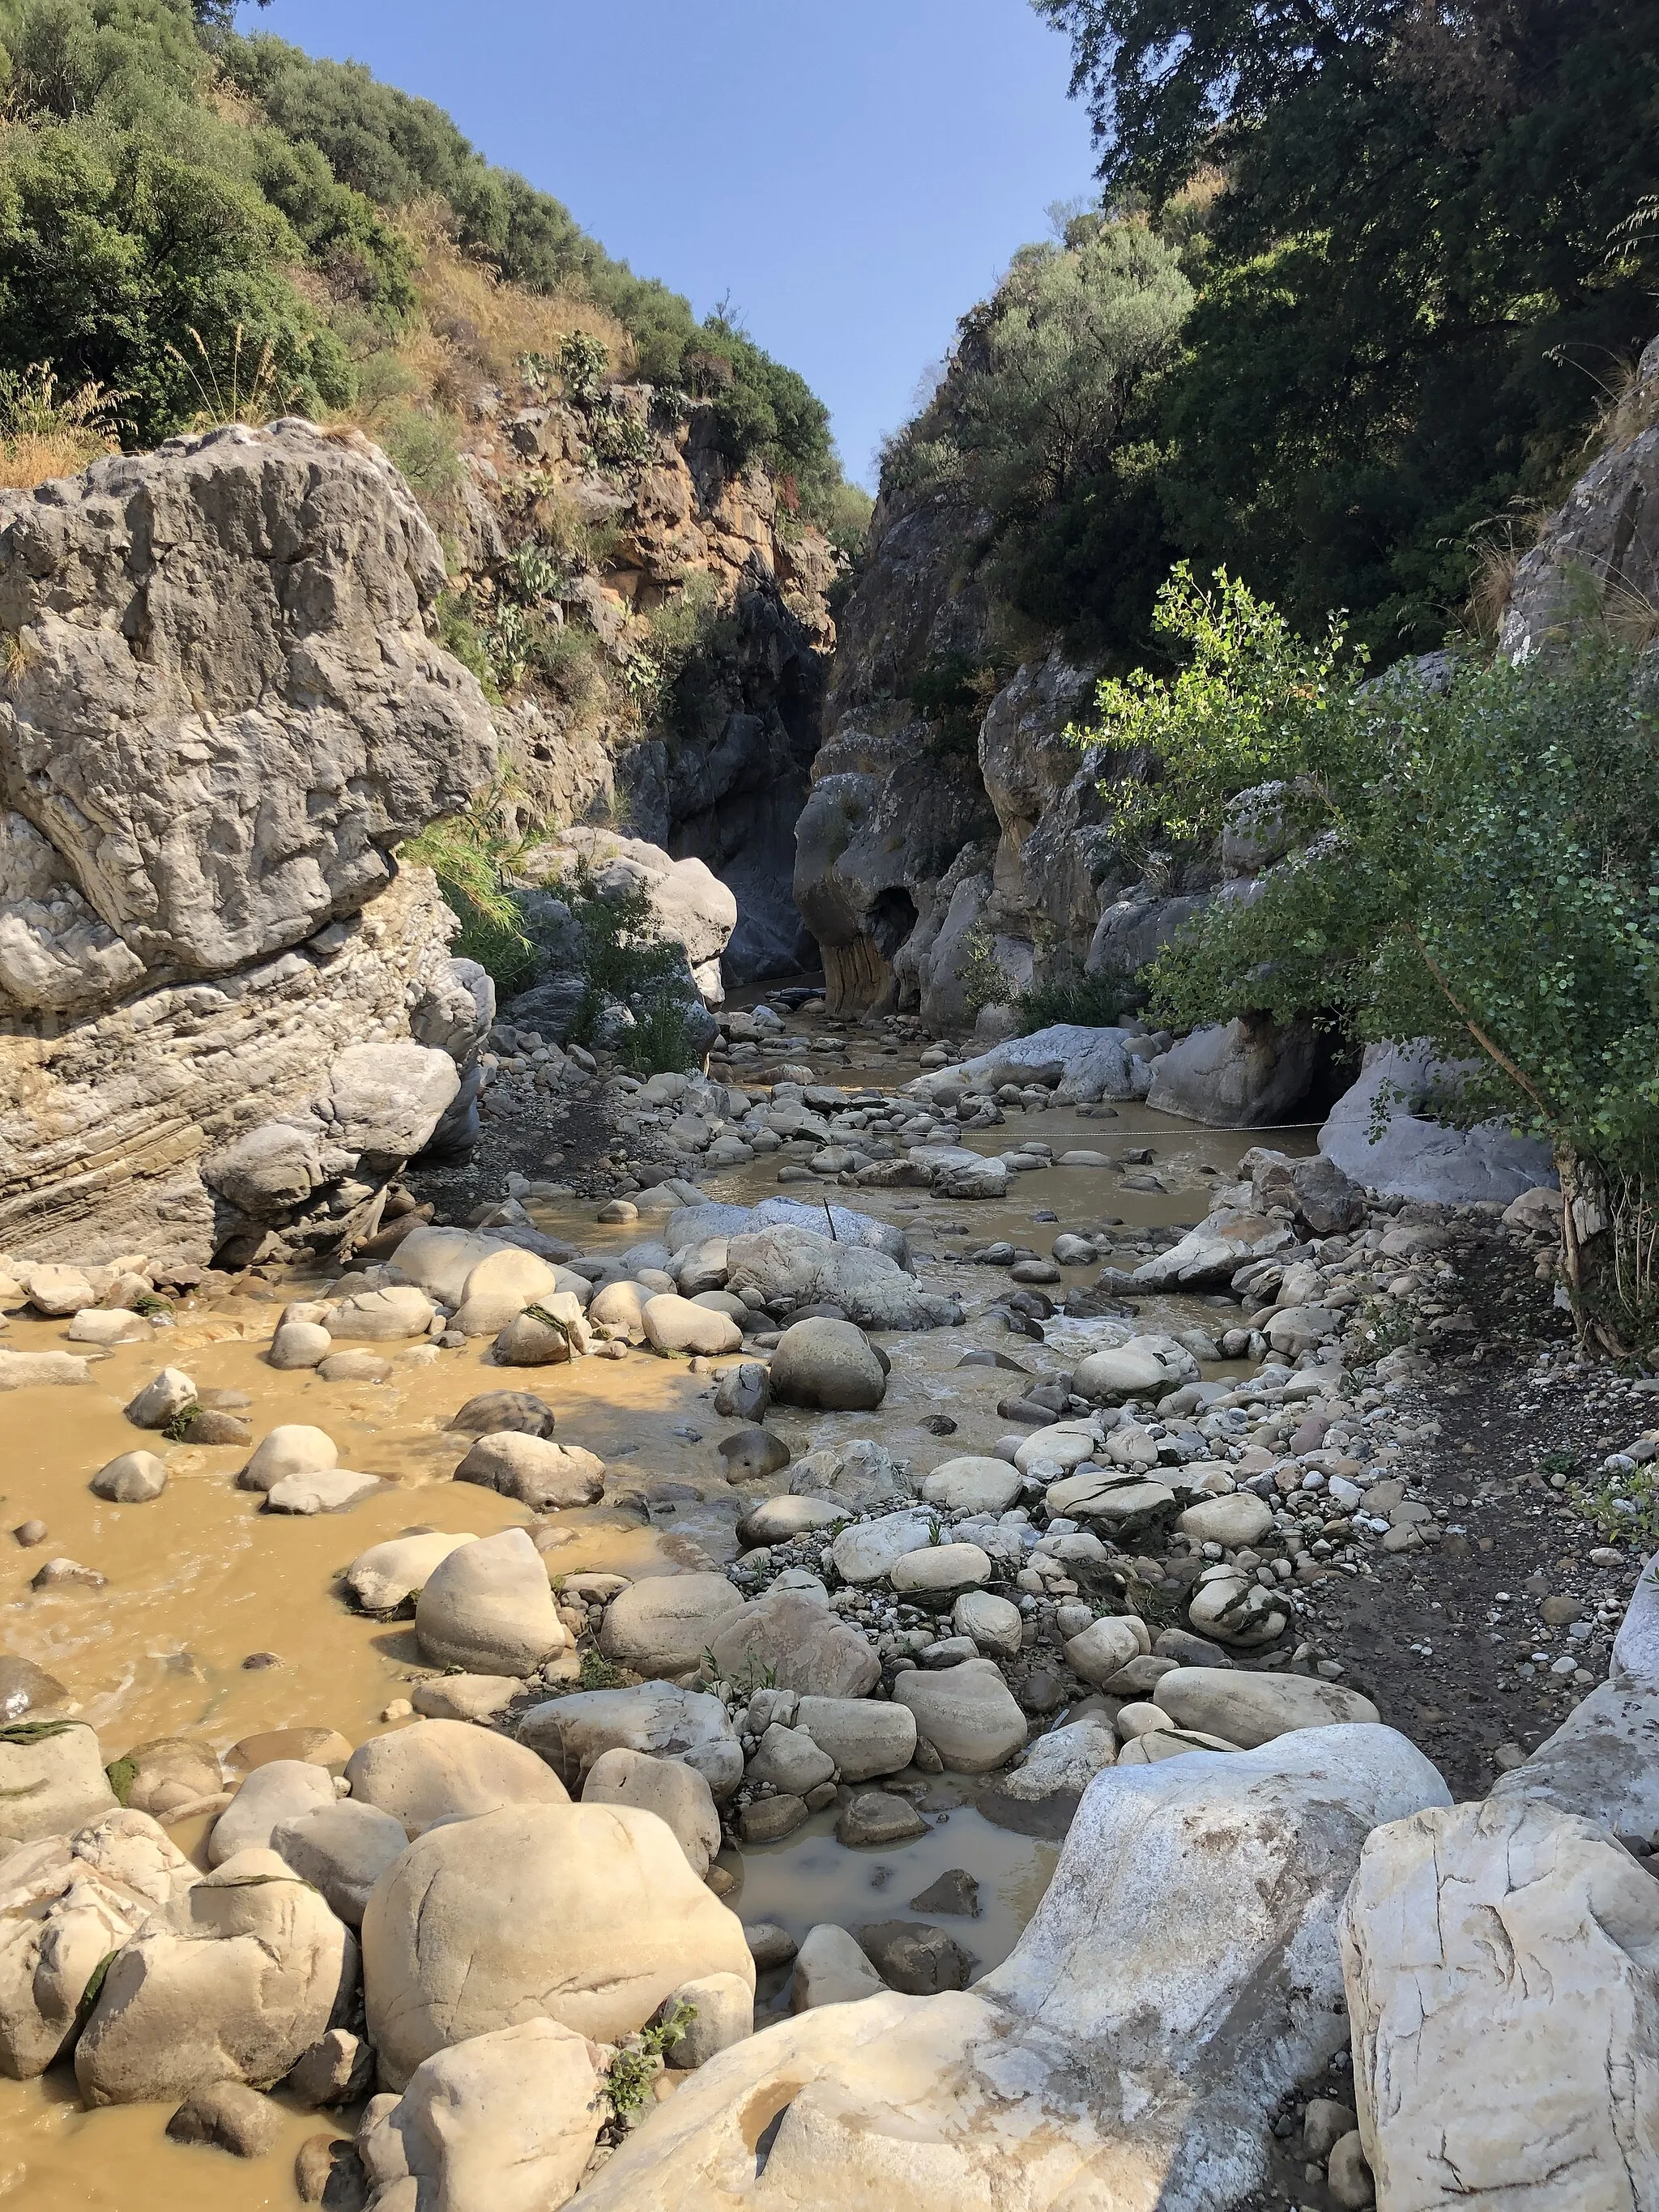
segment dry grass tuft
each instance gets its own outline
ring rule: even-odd
[[[118,448],[116,414],[119,397],[89,381],[63,398],[58,394],[56,376],[46,364],[36,364],[21,374],[0,377],[0,489],[29,489],[52,478],[78,474],[95,459]]]

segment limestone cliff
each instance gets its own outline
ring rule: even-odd
[[[441,547],[399,476],[367,441],[289,421],[182,439],[0,501],[0,1245],[32,1257],[135,1252],[184,1265],[301,1215],[336,1225],[373,1199],[384,1173],[428,1142],[453,1103],[489,1008],[487,980],[447,954],[453,921],[424,871],[398,869],[397,846],[434,818],[462,809],[496,769],[496,739],[479,685],[427,632],[444,573]]]
[[[860,577],[844,612],[811,793],[798,828],[795,896],[823,951],[832,1011],[844,1014],[898,1005],[943,1026],[969,1023],[986,975],[1000,973],[1001,996],[1069,976],[1143,965],[1207,890],[1208,878],[1149,884],[1111,837],[1099,785],[1142,764],[1077,747],[1063,733],[1088,714],[1093,672],[1073,665],[1056,644],[1011,665],[996,636],[990,603],[973,569],[975,520],[940,494],[899,491],[878,501]],[[958,679],[961,703],[934,711],[940,671]]]

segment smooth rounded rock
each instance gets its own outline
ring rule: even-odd
[[[1200,1543],[1214,1541],[1231,1550],[1254,1546],[1268,1534],[1274,1526],[1273,1510],[1264,1499],[1243,1490],[1228,1496],[1212,1498],[1187,1509],[1176,1516],[1175,1528]]]
[[[1364,1696],[1333,1683],[1291,1674],[1251,1672],[1238,1668],[1182,1668],[1163,1676],[1152,1692],[1153,1701],[1179,1728],[1210,1732],[1244,1748],[1253,1748],[1296,1729],[1381,1721],[1377,1706]]]
[[[787,1495],[765,1499],[750,1510],[738,1524],[738,1535],[750,1546],[767,1546],[785,1543],[808,1531],[832,1527],[847,1518],[846,1510],[826,1499],[812,1497]]]
[[[487,1729],[460,1722],[421,1720],[364,1743],[354,1753],[344,1771],[355,1800],[376,1807],[400,1821],[410,1840],[441,1821],[456,1818],[470,1819],[510,1804],[567,1804],[568,1793],[545,1762],[524,1746]]]
[[[545,1566],[526,1530],[515,1528],[461,1547],[444,1559],[431,1572],[416,1601],[416,1632],[423,1656],[433,1664],[457,1666],[465,1671],[527,1676],[566,1644],[565,1633],[558,1620]]]
[[[966,1591],[956,1599],[951,1615],[951,1627],[956,1635],[969,1637],[981,1652],[996,1657],[1011,1658],[1018,1655],[1023,1643],[1024,1622],[1018,1607],[1009,1600],[981,1589]]]
[[[673,1989],[707,1974],[736,1973],[753,1990],[754,1966],[738,1921],[694,1875],[672,1831],[654,1814],[621,1804],[517,1806],[432,1830],[417,1840],[376,1887],[364,1916],[362,1945],[368,2032],[385,2080],[398,2087],[432,2051],[538,2015],[599,2040],[614,2043],[642,2027]]]
[[[1128,1616],[1109,1616],[1095,1620],[1088,1628],[1066,1640],[1063,1648],[1066,1663],[1083,1679],[1097,1687],[1104,1684],[1133,1659],[1146,1651],[1150,1640],[1143,1622]]]
[[[893,1697],[914,1712],[920,1736],[932,1744],[949,1771],[969,1773],[988,1772],[1004,1764],[1027,1741],[1028,1723],[998,1668],[990,1660],[969,1660],[938,1674],[915,1670],[900,1674],[893,1686]]]
[[[264,1493],[289,1476],[311,1474],[338,1465],[338,1450],[332,1438],[320,1428],[303,1424],[285,1424],[273,1429],[263,1438],[237,1478],[238,1487]]]
[[[981,1547],[971,1543],[961,1542],[924,1547],[902,1555],[891,1566],[888,1578],[896,1593],[936,1593],[980,1586],[990,1579],[993,1571],[990,1557]]]
[[[683,1760],[655,1757],[619,1746],[602,1754],[592,1765],[582,1786],[581,1802],[628,1804],[662,1819],[674,1833],[695,1875],[702,1880],[721,1845],[721,1826],[714,1796],[703,1775]]]
[[[360,1925],[368,1897],[382,1874],[406,1850],[410,1838],[402,1821],[376,1806],[351,1797],[331,1802],[320,1799],[312,1807],[278,1821],[270,1831],[270,1846],[293,1871],[320,1891],[333,1911],[350,1927]]]
[[[599,1647],[605,1659],[646,1676],[676,1676],[696,1668],[728,1619],[744,1606],[741,1594],[722,1573],[696,1572],[654,1576],[635,1582],[608,1604],[599,1635]]]
[[[365,1613],[392,1612],[422,1588],[429,1577],[450,1553],[477,1539],[470,1534],[424,1531],[389,1540],[368,1548],[353,1560],[345,1575],[346,1583]]]
[[[268,1365],[281,1371],[298,1371],[315,1369],[328,1357],[333,1347],[333,1340],[328,1329],[317,1322],[289,1322],[277,1328],[266,1356]]]
[[[492,1489],[540,1512],[594,1504],[604,1493],[605,1465],[596,1455],[582,1448],[510,1431],[480,1437],[455,1468],[454,1480]]]
[[[730,1481],[760,1480],[789,1465],[791,1455],[787,1445],[773,1432],[758,1425],[747,1426],[721,1439],[718,1449]]]
[[[142,1451],[124,1453],[107,1463],[92,1478],[89,1486],[94,1494],[107,1501],[125,1504],[149,1502],[160,1496],[167,1485],[166,1465],[155,1455]]]
[[[538,1437],[551,1437],[556,1422],[554,1409],[532,1393],[507,1389],[483,1392],[468,1400],[450,1420],[448,1428],[478,1436],[514,1431]]]
[[[215,1823],[208,1841],[208,1859],[216,1868],[248,1849],[270,1849],[275,1828],[319,1805],[330,1805],[336,1802],[332,1779],[326,1768],[308,1760],[290,1759],[272,1760],[248,1774],[231,1803]]]
[[[732,1316],[671,1292],[652,1297],[643,1309],[643,1324],[647,1341],[659,1352],[714,1356],[741,1348],[742,1331]]]
[[[933,1470],[923,1480],[921,1494],[925,1500],[947,1511],[1003,1512],[1018,1498],[1023,1486],[1018,1470],[1000,1459],[963,1455],[947,1462]]]
[[[798,1322],[782,1332],[769,1369],[773,1399],[784,1404],[833,1411],[869,1411],[880,1405],[886,1391],[887,1372],[863,1331],[848,1322],[818,1318]]]

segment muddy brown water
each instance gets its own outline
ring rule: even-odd
[[[611,1504],[559,1515],[549,1570],[665,1573],[699,1561],[709,1531],[730,1530],[732,1497],[716,1451],[715,1376],[645,1354],[510,1375],[485,1364],[485,1342],[422,1362],[391,1346],[392,1379],[378,1386],[271,1370],[263,1358],[282,1301],[302,1285],[184,1306],[174,1326],[96,1362],[85,1387],[21,1389],[0,1399],[0,1531],[40,1517],[50,1537],[30,1551],[0,1532],[0,1646],[57,1674],[110,1758],[161,1735],[197,1735],[221,1751],[258,1729],[319,1723],[357,1743],[383,1730],[381,1711],[424,1674],[410,1624],[381,1624],[349,1609],[338,1577],[357,1553],[415,1525],[483,1535],[537,1518],[511,1500],[450,1480],[465,1444],[446,1425],[469,1395],[510,1382],[535,1389],[556,1407],[560,1439],[589,1447],[607,1462],[614,1496],[668,1480],[697,1494],[641,1526],[640,1513]],[[1053,1109],[964,1139],[987,1153],[1039,1136],[1059,1152],[1151,1144],[1165,1193],[1127,1191],[1116,1170],[1044,1170],[1020,1176],[1006,1201],[951,1204],[907,1192],[831,1194],[907,1229],[929,1286],[960,1288],[971,1314],[1006,1287],[1006,1276],[953,1256],[998,1237],[1046,1251],[1060,1227],[1122,1220],[1126,1247],[1139,1230],[1201,1218],[1212,1185],[1253,1142],[1310,1150],[1311,1132],[1211,1132],[1128,1106],[1110,1120]],[[82,2112],[67,2067],[35,2083],[0,2082],[0,2201],[33,2211],[242,2212],[294,2204],[293,2153],[328,2117],[295,2112],[274,2154],[252,2163],[164,2140],[164,2106]],[[736,1909],[792,1929],[905,1917],[909,1899],[948,1868],[964,1867],[981,1883],[981,1917],[945,1923],[984,1968],[1006,1957],[1051,1876],[1058,1846],[994,1826],[967,1800],[914,1844],[878,1853],[843,1850],[823,1815],[782,1844],[745,1854]],[[92,1496],[88,1479],[112,1456],[145,1443],[121,1408],[161,1364],[182,1365],[202,1388],[246,1392],[255,1440],[280,1422],[315,1423],[335,1439],[342,1464],[386,1478],[386,1487],[344,1516],[270,1516],[234,1481],[247,1448],[167,1447],[168,1489],[151,1504],[113,1506]],[[1046,1347],[971,1317],[963,1328],[885,1339],[894,1374],[878,1414],[773,1414],[773,1423],[796,1455],[814,1443],[870,1434],[922,1473],[950,1457],[989,1449],[1006,1426],[995,1412],[1012,1378],[957,1363],[975,1345],[1008,1351],[1036,1373],[1072,1364],[1091,1340],[1089,1323],[1052,1325]],[[651,1235],[652,1217],[623,1229],[597,1226],[592,1201],[535,1207],[541,1225],[595,1254]],[[701,1176],[711,1196],[744,1203],[781,1193],[774,1162]],[[33,1592],[28,1581],[43,1560],[63,1554],[101,1572],[106,1585]],[[66,1323],[12,1319],[3,1341],[19,1350],[63,1348]],[[1200,1300],[1146,1301],[1140,1328],[1188,1324],[1207,1312]],[[895,1083],[912,1070],[887,1062],[847,1073]],[[202,1822],[174,1831],[181,1848],[200,1851]],[[958,1425],[941,1438],[921,1425],[942,1412]]]

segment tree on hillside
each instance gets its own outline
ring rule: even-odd
[[[1092,112],[1109,191],[1144,191],[1159,206],[1203,168],[1222,181],[1207,217],[1201,288],[1181,368],[1164,382],[1159,420],[1161,506],[1173,540],[1200,560],[1224,559],[1270,591],[1304,627],[1340,602],[1380,653],[1437,644],[1468,581],[1470,535],[1512,507],[1553,504],[1572,472],[1599,395],[1655,331],[1659,236],[1619,228],[1659,182],[1659,4],[1650,0],[1475,0],[1453,11],[1413,0],[1310,0],[1293,7],[1254,0],[1034,0],[1073,40],[1075,87]]]

